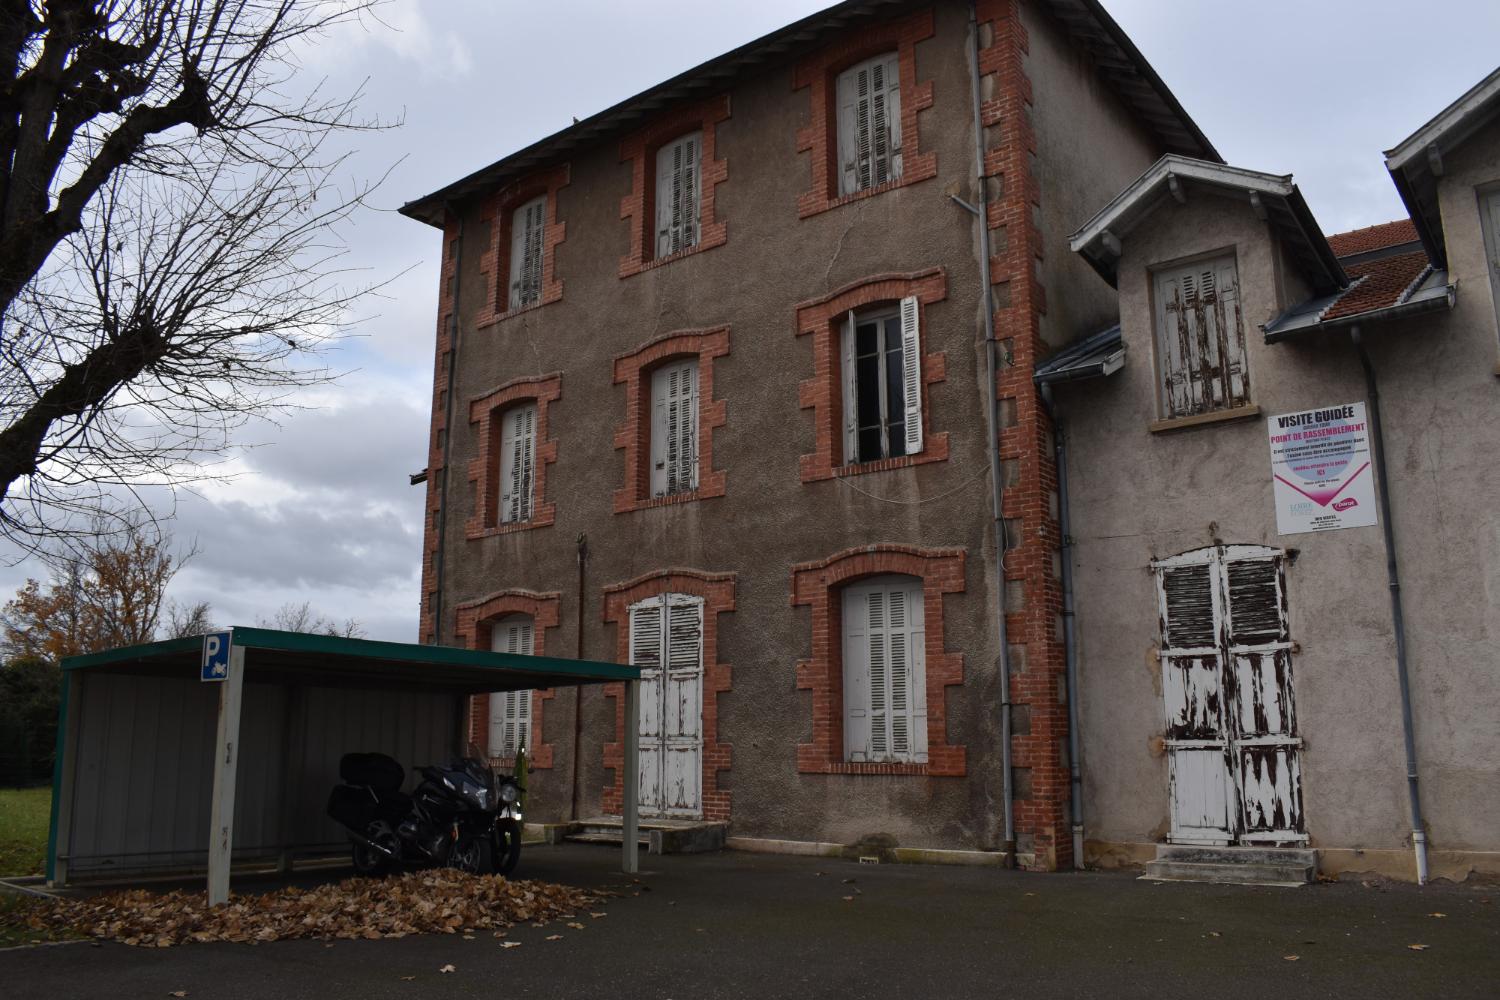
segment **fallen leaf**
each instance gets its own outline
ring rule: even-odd
[[[1441,912],[1433,912],[1428,914],[1429,917],[1438,918],[1445,918],[1448,914]]]
[[[176,991],[172,991],[167,995],[177,998],[188,997],[188,991],[184,990],[178,990]]]
[[[844,901],[852,901],[856,898],[852,895],[842,897]]]
[[[566,926],[573,929],[584,929],[585,925],[579,922],[568,922]]]
[[[505,941],[501,942],[501,948],[512,948],[521,946],[522,942],[514,941]]]
[[[413,975],[406,975],[399,978],[403,981],[413,981],[417,978]]]
[[[1294,954],[1282,956],[1285,961],[1294,962],[1299,960],[1301,956]]]
[[[562,940],[563,935],[557,934],[546,936],[545,940],[552,941]]]
[[[846,878],[842,879],[842,884],[851,884],[855,883],[856,879],[852,878]]]
[[[451,964],[446,964],[441,966],[438,971],[443,974],[454,973],[456,970],[455,966]]]
[[[1222,937],[1221,932],[1215,931],[1210,931],[1208,936],[1215,937]]]
[[[469,934],[465,934],[461,936],[463,940],[474,940],[476,939],[475,935]]]
[[[596,919],[606,917],[608,913],[602,912],[592,912],[588,915],[592,918]]]
[[[1423,951],[1428,950],[1430,946],[1426,944],[1409,944],[1407,948],[1414,951]]]

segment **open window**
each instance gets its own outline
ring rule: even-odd
[[[923,445],[919,313],[917,297],[906,297],[893,307],[848,312],[842,334],[844,392],[845,464],[858,464],[921,453]]]

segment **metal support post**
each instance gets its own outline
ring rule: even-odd
[[[624,800],[622,804],[623,824],[622,834],[623,872],[633,875],[639,871],[639,729],[640,699],[640,680],[630,680],[625,683],[625,700],[623,775]]]
[[[230,872],[234,818],[236,773],[239,753],[239,731],[245,667],[245,648],[231,644],[228,676],[219,685],[219,709],[216,741],[214,745],[214,775],[208,865],[208,901],[210,906],[226,903],[229,897]]]

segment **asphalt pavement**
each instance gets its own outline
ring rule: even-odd
[[[514,927],[505,939],[523,944],[506,949],[491,934],[410,937],[398,940],[187,945],[163,950],[88,943],[0,952],[0,993],[6,1000],[187,997],[193,1000],[493,997],[584,998],[883,998],[1006,997],[1403,998],[1500,997],[1500,887],[1344,882],[1290,889],[1141,882],[1123,873],[1037,874],[978,868],[883,865],[729,852],[694,856],[643,857],[638,882],[618,873],[619,849],[571,846],[528,848],[516,875],[618,892],[593,910],[606,913],[577,930],[558,924]]]

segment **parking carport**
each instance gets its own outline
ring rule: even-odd
[[[227,900],[231,862],[276,862],[288,868],[295,857],[329,854],[348,842],[343,832],[323,811],[329,791],[338,781],[338,758],[348,751],[381,751],[412,767],[463,753],[466,747],[467,697],[478,693],[621,682],[625,683],[624,870],[637,871],[637,754],[639,669],[625,665],[238,627],[228,633],[226,668],[214,683],[206,680],[205,637],[187,637],[70,658],[63,660],[63,685],[47,864],[48,882],[207,869],[210,902]]]

